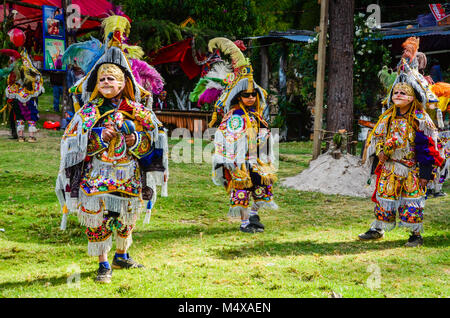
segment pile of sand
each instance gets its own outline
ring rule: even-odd
[[[349,154],[342,155],[339,159],[335,159],[330,155],[325,153],[321,155],[315,160],[311,161],[309,168],[297,175],[282,180],[282,185],[288,187],[303,191],[308,191],[319,192],[327,194],[337,194],[360,197],[371,197],[375,188],[375,180],[373,177],[370,185],[367,184],[370,174],[370,169],[366,165],[362,165],[360,158]]]

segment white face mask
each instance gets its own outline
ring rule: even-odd
[[[398,89],[393,92],[393,95],[392,99],[394,103],[398,106],[405,106],[411,103],[414,99],[414,97],[407,94],[404,90],[400,89]]]
[[[110,99],[116,97],[122,91],[123,87],[123,83],[118,81],[117,80],[113,75],[108,74],[104,74],[99,77],[98,86],[98,90],[105,98]]]

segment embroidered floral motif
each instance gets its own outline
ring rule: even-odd
[[[94,125],[96,118],[97,113],[96,109],[92,103],[89,103],[80,110],[80,116],[81,116],[83,120],[82,127],[84,131],[84,132],[90,129]]]
[[[423,208],[416,207],[412,206],[402,206],[398,208],[399,216],[399,217],[403,222],[416,224],[418,223],[422,223],[423,219]]]
[[[255,202],[262,201],[269,202],[273,199],[272,186],[273,185],[269,185],[265,186],[256,186],[254,190],[253,192],[252,190],[252,195]]]
[[[152,114],[141,105],[130,102],[135,109],[135,119],[139,121],[142,126],[149,130],[151,130],[155,129],[155,125],[153,122],[152,118]]]
[[[103,222],[101,226],[96,228],[92,227],[87,227],[85,231],[86,234],[89,242],[103,242],[107,240],[112,234],[112,232],[106,225],[108,218],[104,218]]]
[[[87,153],[90,157],[91,156],[106,148],[108,146],[102,141],[101,136],[102,129],[100,128],[95,128],[91,131],[91,135],[87,148]]]
[[[234,189],[233,190],[231,193],[230,201],[230,205],[233,207],[237,206],[248,207],[249,203],[249,197],[250,191],[246,190],[242,190]]]
[[[111,236],[114,231],[117,231],[117,235],[122,238],[127,238],[131,233],[133,229],[133,225],[125,225],[116,217],[105,216],[101,226],[96,228],[90,227],[86,228],[85,232],[88,238],[89,242],[103,242],[107,240]]]
[[[382,207],[378,204],[377,203],[374,209],[375,216],[377,220],[382,221],[387,223],[391,223],[395,222],[396,216],[396,212],[394,211],[387,211]]]

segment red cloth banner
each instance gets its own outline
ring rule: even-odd
[[[188,37],[188,39],[181,41],[175,43],[168,46],[162,48],[154,53],[150,54],[150,63],[148,64],[154,65],[179,62],[183,72],[187,75],[189,79],[193,79],[201,73],[201,66],[197,65],[194,60],[192,54],[192,39]]]

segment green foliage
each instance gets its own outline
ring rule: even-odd
[[[247,0],[229,0],[225,1],[213,0],[178,1],[174,0],[126,0],[122,2],[125,11],[133,20],[131,41],[140,41],[146,51],[152,51],[187,37],[194,36],[199,49],[205,51],[209,38],[217,36],[223,36],[231,38],[239,38],[259,34],[266,23],[258,13],[256,2]],[[189,17],[195,20],[195,25],[189,24],[185,27],[179,26]],[[150,8],[144,11],[143,8]]]
[[[366,114],[376,116],[380,110],[378,107],[378,100],[383,94],[383,87],[378,77],[378,73],[384,65],[390,65],[390,55],[389,48],[377,39],[380,35],[375,31],[368,28],[365,24],[367,16],[362,14],[355,15],[354,60],[353,70],[354,78],[354,103],[355,115]],[[290,46],[289,65],[287,76],[295,81],[295,89],[305,100],[310,102],[310,106],[314,105],[315,92],[315,88],[313,84],[316,79],[316,72],[317,62],[314,58],[318,51],[317,35],[313,42],[302,45],[294,45]],[[340,61],[329,61],[329,63],[337,63]],[[325,81],[327,81],[327,74]]]
[[[379,79],[378,74],[384,65],[390,65],[391,61],[389,48],[384,45],[379,39],[381,36],[377,29],[371,29],[367,27],[366,22],[368,15],[360,13],[354,17],[355,30],[354,45],[354,65],[353,69],[354,79],[354,107],[356,115],[361,114],[365,114],[375,116],[379,115],[380,109],[378,106],[378,101],[384,93],[384,88]]]
[[[284,114],[278,113],[272,120],[270,124],[270,127],[273,128],[280,128],[280,129],[285,127],[286,125],[286,118]]]
[[[315,38],[306,44],[301,45],[297,44],[290,45],[290,50],[288,62],[289,67],[286,74],[288,78],[293,81],[293,85],[294,93],[300,95],[304,100],[308,102],[310,106],[314,105],[315,95],[315,90],[314,83],[316,80],[316,76],[317,62],[314,58],[318,51],[318,34]]]
[[[195,36],[199,47],[205,50],[208,39],[217,36],[223,36],[232,39],[240,39],[247,37],[266,34],[270,31],[275,30],[279,31],[302,28],[312,29],[317,23],[319,14],[319,6],[315,0],[302,1],[282,0],[275,2],[268,0],[255,1],[251,0],[192,0],[188,1],[174,0],[124,0],[120,2],[127,15],[131,17],[133,21],[131,39],[135,42],[140,41],[146,51],[151,51],[189,36]],[[195,21],[195,25],[189,24],[184,28],[179,25],[190,17]]]
[[[319,24],[320,18],[320,5],[317,0],[310,0],[308,1],[301,1],[297,2],[297,8],[301,8],[301,14],[294,14],[295,18],[293,28],[303,30],[313,30]]]

